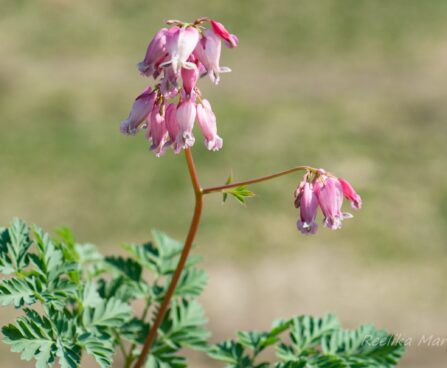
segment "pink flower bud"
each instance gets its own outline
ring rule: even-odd
[[[239,43],[237,36],[229,33],[227,29],[220,23],[214,20],[210,21],[212,27],[214,31],[218,36],[224,40],[225,44],[228,48],[234,48],[238,46],[238,41]]]
[[[194,51],[194,53],[200,62],[205,68],[210,78],[214,84],[218,84],[220,80],[219,73],[229,72],[232,70],[227,67],[220,67],[221,41],[214,31],[210,29],[207,29],[204,36],[198,43]]]
[[[161,156],[164,152],[166,142],[168,137],[168,133],[166,128],[164,116],[160,112],[160,105],[156,104],[153,109],[150,116],[150,135],[152,139],[152,143],[151,150],[155,153],[157,157]]]
[[[189,97],[194,89],[196,85],[199,78],[199,72],[197,67],[195,67],[190,69],[182,68],[181,70],[181,74],[183,82],[183,87],[186,93],[187,97]]]
[[[166,37],[168,30],[167,28],[162,28],[154,37],[149,44],[146,53],[144,60],[139,63],[138,66],[139,71],[144,75],[149,76],[153,75],[155,78],[154,74],[156,71],[159,64],[164,60],[167,55],[166,42],[167,42]]]
[[[362,202],[361,198],[356,192],[350,183],[345,180],[341,178],[338,179],[341,185],[345,198],[351,201],[351,206],[355,209],[360,209],[362,206]]]
[[[160,83],[160,91],[165,98],[174,98],[178,93],[178,85],[177,81],[178,77],[171,66],[166,66],[168,67],[163,68],[163,76]]]
[[[165,116],[165,120],[166,126],[169,136],[169,140],[168,144],[172,144],[174,152],[177,154],[179,153],[182,147],[178,143],[176,140],[180,130],[176,117],[177,107],[174,103],[170,103],[166,109]]]
[[[153,107],[156,97],[156,93],[152,91],[151,87],[147,87],[136,99],[133,105],[130,113],[128,119],[121,122],[120,129],[121,133],[128,135],[133,135],[137,133],[139,127],[145,120],[151,111]]]
[[[315,192],[317,196],[319,204],[325,218],[324,221],[325,226],[334,230],[340,228],[343,219],[352,217],[352,215],[348,213],[342,213],[341,209],[343,202],[343,192],[342,187],[338,179],[331,176],[322,175],[316,179],[314,184]]]
[[[307,175],[304,179],[300,184],[295,193],[295,205],[300,208],[300,219],[297,223],[297,227],[301,233],[308,235],[309,234],[315,234],[318,227],[315,221],[317,213],[318,205],[318,200],[311,183],[307,182]]]
[[[202,132],[205,139],[205,145],[209,151],[210,150],[216,151],[222,148],[223,142],[222,138],[217,135],[217,130],[216,119],[215,115],[212,110],[211,106],[208,100],[204,99],[201,104],[197,104],[197,119]]]
[[[193,63],[187,61],[194,50],[199,40],[199,31],[194,27],[172,27],[167,34],[167,49],[169,54],[170,60],[164,62],[159,66],[165,67],[163,66],[171,65],[175,73],[178,75],[182,67],[187,69],[196,67]]]
[[[179,133],[177,134],[176,143],[182,148],[186,148],[190,147],[194,144],[195,140],[192,131],[196,115],[196,108],[195,103],[190,100],[186,100],[181,102],[177,108],[176,114],[176,118],[178,123],[179,129]]]

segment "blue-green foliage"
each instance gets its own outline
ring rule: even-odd
[[[82,354],[90,354],[100,367],[111,367],[115,351],[122,351],[125,367],[130,367],[139,354],[150,327],[151,318],[165,294],[182,251],[182,244],[157,231],[152,232],[154,241],[141,245],[124,245],[130,257],[114,256],[103,257],[92,244],[77,244],[68,229],[60,230],[57,241],[35,226],[30,230],[21,220],[14,220],[9,228],[0,230],[0,271],[6,276],[0,282],[0,305],[19,308],[23,313],[16,321],[2,328],[4,342],[10,345],[12,351],[20,354],[23,360],[34,360],[37,368],[51,367],[57,364],[63,368],[80,367]],[[209,346],[208,341],[210,333],[204,327],[207,321],[203,309],[195,298],[201,294],[207,282],[207,274],[196,266],[201,257],[191,256],[181,276],[171,304],[161,325],[146,364],[146,368],[181,368],[189,366],[180,350],[184,348],[198,350],[229,367],[279,368],[318,367],[328,368],[395,367],[405,350],[402,345],[394,342],[392,335],[364,325],[353,331],[343,330],[335,316],[327,315],[322,318],[301,316],[275,322],[268,332],[239,332],[236,339]],[[277,362],[268,362],[260,358],[260,354],[267,349],[276,349]],[[142,312],[134,310],[135,301],[141,306]]]
[[[393,336],[383,331],[376,330],[373,326],[362,326],[355,330],[345,330],[341,328],[338,319],[333,315],[329,314],[321,318],[309,316],[298,316],[289,320],[276,322],[270,331],[262,332],[239,332],[235,340],[229,340],[216,345],[210,349],[209,354],[215,359],[226,362],[228,367],[253,367],[262,368],[266,367],[283,368],[384,368],[395,367],[404,353],[404,346],[393,339]],[[270,345],[274,345],[278,361],[273,364],[258,359],[258,355]],[[279,338],[283,334],[285,338]]]
[[[23,360],[35,360],[35,366],[39,368],[54,366],[57,362],[62,368],[80,367],[82,353],[91,354],[101,368],[111,366],[115,352],[120,348],[125,352],[125,359],[131,362],[136,357],[149,329],[149,313],[164,295],[183,245],[160,232],[154,232],[155,243],[125,246],[132,257],[128,258],[118,256],[103,257],[92,244],[76,244],[71,233],[66,228],[60,231],[58,240],[53,239],[36,226],[31,231],[21,220],[14,220],[10,227],[0,231],[0,271],[7,277],[0,281],[0,304],[4,306],[12,305],[24,312],[14,323],[3,327],[4,342],[10,345],[12,351],[20,353]],[[201,270],[194,268],[197,258],[192,258],[183,273],[172,304],[161,326],[161,332],[154,345],[150,361],[155,362],[153,366],[186,367],[186,360],[177,353],[182,347],[206,350],[208,333],[203,326],[206,322],[203,309],[193,298],[201,293],[207,283],[207,275]],[[133,305],[138,299],[144,306],[144,313],[134,311]],[[145,269],[151,273],[146,280],[143,276]]]

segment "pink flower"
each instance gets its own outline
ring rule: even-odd
[[[341,185],[345,198],[351,201],[351,206],[355,209],[360,209],[362,206],[362,202],[361,198],[356,192],[350,183],[345,180],[341,178],[338,179]]]
[[[295,193],[295,206],[300,208],[300,219],[297,223],[297,227],[301,233],[308,235],[309,234],[315,234],[317,230],[317,225],[315,221],[317,213],[318,205],[318,200],[316,195],[311,184],[307,180],[307,174],[304,179],[300,184]]]
[[[168,28],[162,28],[154,37],[149,44],[146,53],[144,60],[139,63],[138,66],[139,71],[144,75],[149,76],[154,75],[157,69],[159,64],[164,60],[167,55],[166,43],[167,41],[166,36],[168,32]]]
[[[197,104],[197,119],[200,127],[205,138],[205,145],[209,151],[210,150],[216,151],[222,148],[223,142],[222,138],[217,135],[217,130],[216,119],[215,115],[212,110],[211,106],[208,100],[204,99],[201,104]]]
[[[169,54],[170,60],[159,64],[163,67],[171,65],[175,73],[178,75],[182,67],[187,69],[196,68],[195,64],[188,61],[188,59],[194,50],[199,40],[199,31],[194,27],[172,27],[167,34],[167,49]]]
[[[165,122],[169,137],[169,141],[168,144],[171,145],[172,143],[174,152],[177,154],[179,153],[182,147],[178,144],[177,139],[180,129],[177,120],[176,116],[177,108],[175,104],[171,102],[166,109],[165,116]]]
[[[194,52],[198,59],[203,65],[206,69],[207,73],[214,84],[218,84],[220,80],[219,74],[222,73],[231,71],[231,69],[227,67],[220,67],[221,41],[214,31],[210,29],[206,29],[204,37],[198,42]]]
[[[155,153],[157,157],[161,156],[164,152],[165,144],[168,138],[168,134],[165,123],[165,118],[160,112],[161,106],[157,104],[153,109],[150,116],[150,135],[152,139],[152,143],[151,150]]]
[[[121,122],[120,129],[121,133],[128,135],[135,135],[137,132],[140,125],[144,122],[151,111],[153,107],[156,97],[156,93],[152,91],[151,87],[147,87],[136,99],[132,107],[132,109],[127,119]]]
[[[226,28],[220,23],[214,20],[210,21],[212,27],[214,31],[218,36],[224,40],[226,46],[230,48],[234,48],[238,46],[238,41],[239,43],[237,36],[233,34],[230,34]]]
[[[177,83],[178,77],[171,66],[166,66],[168,67],[163,68],[163,76],[160,83],[160,91],[165,98],[174,98],[178,93],[178,81]]]
[[[340,228],[343,219],[352,217],[352,215],[348,213],[342,213],[341,209],[343,202],[343,192],[342,187],[337,178],[323,174],[316,179],[314,185],[319,204],[324,216],[324,224],[325,226],[334,230]]]
[[[183,82],[183,87],[186,93],[187,97],[190,97],[192,92],[194,89],[196,85],[199,78],[199,71],[197,67],[196,68],[186,69],[187,68],[182,68],[181,70],[181,74]]]
[[[181,102],[177,108],[176,115],[176,119],[178,123],[179,129],[176,140],[177,145],[182,148],[186,148],[190,147],[194,144],[195,140],[192,131],[196,115],[196,107],[194,103],[190,100],[186,100]]]

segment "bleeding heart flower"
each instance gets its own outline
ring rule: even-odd
[[[171,66],[166,66],[168,67],[163,68],[163,76],[160,83],[160,91],[163,96],[168,99],[176,97],[178,93],[178,77]]]
[[[121,133],[128,135],[135,135],[142,124],[146,119],[153,107],[156,97],[156,93],[152,91],[151,87],[147,87],[135,100],[128,118],[121,122],[120,129]]]
[[[231,69],[227,67],[220,67],[221,41],[214,31],[209,29],[204,32],[204,36],[198,43],[195,49],[194,53],[205,68],[210,78],[214,84],[218,84],[220,80],[219,73],[231,72]]]
[[[153,109],[150,116],[150,136],[152,140],[151,150],[159,157],[164,153],[165,149],[165,144],[168,138],[168,134],[165,123],[165,119],[162,113],[163,106],[156,104]]]
[[[204,99],[201,103],[197,105],[197,119],[202,132],[205,139],[205,145],[209,151],[210,150],[216,151],[221,149],[223,144],[223,140],[219,137],[217,133],[217,129],[216,118],[214,113],[208,100]]]
[[[176,142],[181,148],[186,148],[190,147],[194,144],[195,140],[192,131],[194,123],[196,116],[196,108],[195,103],[190,100],[185,100],[181,102],[177,108],[176,114],[176,118],[179,127],[179,131],[177,135]]]
[[[166,46],[168,30],[167,28],[162,28],[154,37],[148,45],[144,60],[139,63],[138,66],[139,71],[144,75],[149,76],[154,76],[156,79],[156,72],[160,63],[163,62],[167,55],[167,51]]]
[[[342,213],[341,209],[343,202],[343,190],[341,185],[337,178],[323,174],[316,178],[314,184],[315,192],[317,196],[319,204],[324,216],[324,224],[325,226],[334,230],[341,227],[343,219],[352,217],[351,213]]]
[[[307,174],[295,192],[295,206],[300,208],[300,218],[297,223],[297,227],[300,231],[302,233],[307,235],[316,233],[318,226],[315,221],[317,213],[318,205],[318,200],[316,195],[313,189],[313,185],[307,181]]]
[[[183,87],[187,97],[188,98],[190,97],[196,85],[199,78],[199,71],[197,67],[195,68],[187,69],[182,67],[181,71],[181,75],[183,82]]]
[[[178,144],[177,139],[180,129],[176,116],[177,108],[176,104],[170,103],[166,109],[165,116],[165,120],[166,126],[169,136],[169,140],[168,145],[172,145],[173,150],[177,155],[181,151],[182,147]]]
[[[167,61],[160,64],[163,67],[171,65],[175,73],[179,74],[181,68],[191,69],[197,67],[194,63],[187,61],[194,50],[199,40],[199,31],[194,27],[172,27],[167,34],[167,48],[170,59]]]

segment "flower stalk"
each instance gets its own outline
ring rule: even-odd
[[[203,205],[203,193],[199,181],[193,158],[190,149],[184,149],[187,165],[195,195],[195,207],[191,223],[180,258],[179,262],[171,280],[170,284],[158,311],[156,317],[147,337],[140,355],[134,367],[135,368],[139,368],[143,367],[152,345],[156,337],[157,333],[174,293],[181,274],[184,268],[194,240],[195,236],[197,232],[201,217]]]
[[[311,167],[307,166],[299,166],[283,171],[266,176],[251,179],[244,181],[218,186],[206,188],[203,189],[203,194],[208,194],[218,192],[222,192],[226,190],[239,187],[262,182],[277,178],[286,175],[299,171],[305,170],[309,172],[317,172],[317,170]]]

